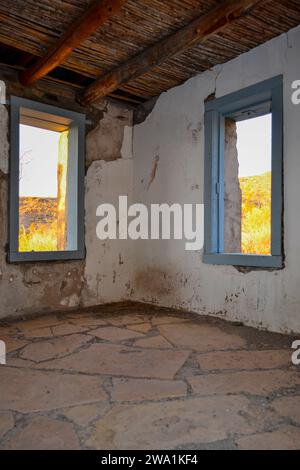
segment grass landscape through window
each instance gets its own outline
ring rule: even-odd
[[[242,195],[242,253],[247,254],[251,254],[256,253],[264,255],[270,255],[271,237],[271,172],[267,172],[261,175],[244,177],[239,178]]]
[[[58,133],[22,125],[21,132],[20,181],[19,216],[19,252],[36,252],[59,251],[64,250],[66,245],[66,204],[67,182],[68,136],[68,131]]]
[[[272,174],[271,170],[272,138],[272,114],[262,116],[242,121],[237,123],[237,146],[239,166],[239,180],[242,197],[241,243],[242,253],[248,254],[271,255],[271,203],[272,197],[271,186]]]

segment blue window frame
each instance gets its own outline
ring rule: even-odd
[[[273,78],[225,96],[207,102],[205,108],[205,192],[204,196],[205,202],[205,240],[203,262],[209,264],[230,265],[269,268],[281,268],[283,264],[283,250],[282,227],[283,201],[282,177],[283,145],[283,104],[282,75]],[[224,167],[225,121],[227,117],[237,121],[245,119],[245,116],[259,117],[272,112],[272,143],[271,168],[272,172],[271,189],[271,255],[233,253],[224,252]]]
[[[10,186],[9,209],[9,241],[8,262],[19,262],[69,260],[81,259],[85,258],[84,235],[84,186],[85,164],[85,116],[86,115],[18,97],[12,96],[10,102],[11,106],[10,145]],[[20,247],[20,230],[30,231],[29,224],[33,221],[42,219],[42,224],[47,225],[43,222],[47,214],[47,204],[41,205],[38,211],[38,218],[34,216],[34,212],[29,204],[27,206],[31,212],[27,216],[30,220],[25,229],[20,216],[21,199],[46,200],[55,206],[51,213],[52,219],[56,225],[56,236],[59,230],[61,238],[51,250],[47,251],[48,244],[44,243],[45,248]],[[27,142],[28,149],[32,152],[27,171],[29,182],[26,187],[26,198],[20,189],[22,177],[22,130],[27,127]],[[44,192],[51,178],[45,158],[52,158],[52,190],[55,194],[50,197],[38,194]],[[60,139],[63,132],[66,140],[61,139],[53,151],[49,152],[49,140],[45,135],[56,134],[55,139]],[[59,195],[63,191],[64,197],[62,218],[59,220]],[[32,180],[30,174],[35,176]],[[34,147],[34,152],[30,146]]]

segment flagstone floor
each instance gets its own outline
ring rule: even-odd
[[[50,315],[0,326],[0,340],[5,340],[7,347],[7,364],[0,366],[0,449],[241,449],[300,449],[300,370],[291,363],[291,338],[206,318],[164,309],[132,304],[133,305],[108,307],[93,313],[74,313],[66,315]]]

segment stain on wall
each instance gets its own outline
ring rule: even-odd
[[[158,167],[159,159],[159,155],[156,155],[154,158],[154,159],[151,172],[149,177],[148,182],[146,186],[146,190],[148,191],[156,176],[157,171]]]

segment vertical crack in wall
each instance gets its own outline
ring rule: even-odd
[[[146,189],[148,191],[156,176],[158,168],[159,156],[160,155],[156,155],[154,159],[153,166],[150,175],[148,183]]]

